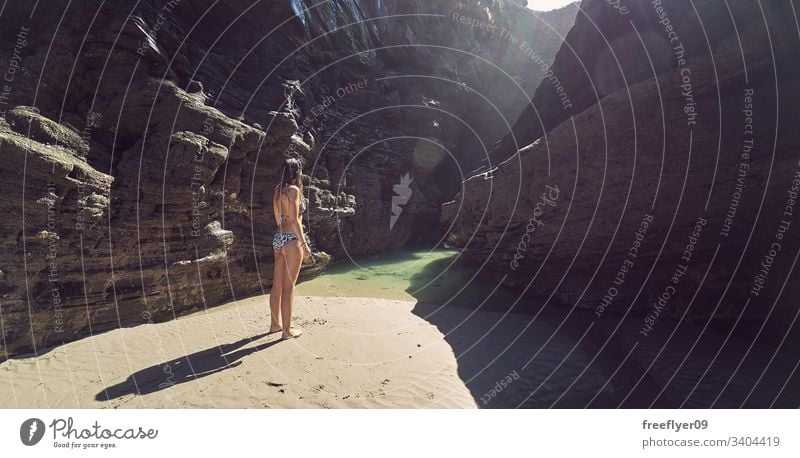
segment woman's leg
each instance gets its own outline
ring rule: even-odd
[[[295,285],[302,263],[303,256],[302,249],[299,241],[295,240],[285,245],[283,249],[283,253],[285,270],[283,280],[283,287],[281,293],[281,314],[283,329],[283,338],[289,338],[299,336],[303,330],[291,328],[291,322]]]
[[[270,333],[276,332],[282,330],[281,321],[281,300],[286,268],[285,256],[279,250],[273,250],[274,256],[274,267],[273,284],[270,293],[269,301],[270,301],[271,320]]]

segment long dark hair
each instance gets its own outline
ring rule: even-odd
[[[285,187],[293,185],[298,187],[300,191],[300,195],[302,196],[303,189],[302,180],[302,176],[303,164],[298,158],[286,158],[283,164],[279,184],[281,190]]]

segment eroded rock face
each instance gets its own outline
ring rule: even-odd
[[[305,188],[310,204],[306,220],[318,258],[304,267],[301,276],[313,275],[333,259],[364,255],[442,237],[445,228],[436,226],[440,204],[452,197],[462,177],[454,165],[477,166],[489,145],[499,139],[526,103],[537,79],[537,63],[522,51],[498,55],[508,48],[496,33],[457,21],[453,15],[506,28],[548,63],[574,18],[574,8],[538,18],[507,2],[447,1],[423,2],[332,1],[316,7],[302,2],[123,1],[115,2],[17,1],[4,7],[0,69],[9,69],[0,98],[0,135],[3,223],[0,262],[0,301],[4,338],[0,359],[121,326],[172,319],[179,314],[268,289],[271,282],[273,221],[270,195],[284,156],[303,157],[307,163]]]
[[[797,98],[800,69],[792,57],[800,48],[790,2],[765,4],[737,3],[729,12],[723,3],[714,1],[674,2],[625,1],[629,13],[624,15],[602,0],[587,0],[553,66],[572,103],[572,112],[565,110],[548,80],[539,87],[532,106],[514,128],[517,138],[530,143],[493,170],[467,178],[455,202],[445,205],[444,218],[454,225],[451,242],[464,248],[466,257],[531,294],[563,305],[593,308],[597,315],[634,313],[641,316],[644,336],[664,317],[705,320],[713,316],[712,325],[737,325],[737,331],[756,332],[768,316],[770,326],[785,326],[796,313],[797,276],[793,266],[800,244],[797,199],[800,176],[796,109],[785,101]],[[541,125],[529,118],[536,109],[544,121]]]

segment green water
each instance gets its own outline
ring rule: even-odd
[[[320,275],[297,285],[297,294],[312,296],[371,297],[425,302],[442,305],[446,304],[491,309],[509,307],[519,295],[498,284],[497,280],[477,271],[476,267],[466,266],[458,259],[459,252],[455,250],[437,250],[433,251],[403,251],[370,258],[346,261],[328,267]]]

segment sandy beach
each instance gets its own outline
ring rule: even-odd
[[[299,297],[296,323],[306,331],[298,340],[280,341],[280,334],[265,335],[269,326],[268,297],[261,295],[163,323],[119,329],[58,347],[38,357],[9,360],[0,366],[0,403],[1,407],[52,408],[98,408],[217,407],[221,408],[412,407],[471,407],[476,404],[457,374],[455,356],[436,328],[410,312],[414,302],[375,299]]]
[[[531,315],[478,310],[395,299],[344,297],[298,296],[295,324],[305,329],[301,338],[281,342],[279,333],[268,335],[269,321],[268,296],[256,296],[185,316],[169,322],[118,329],[49,349],[39,355],[16,358],[0,363],[0,408],[408,408],[565,407],[645,405],[660,395],[662,403],[679,404],[693,388],[693,380],[674,379],[666,393],[658,380],[669,380],[678,361],[671,351],[642,379],[637,375],[661,347],[642,344],[628,365],[619,366],[619,360],[630,343],[612,342],[605,350],[611,353],[590,363],[603,341],[543,314],[533,321]],[[768,405],[780,388],[765,378],[750,401]],[[715,396],[699,392],[694,401],[700,407],[712,402]],[[709,386],[724,385],[726,378],[714,375],[708,381]],[[695,374],[703,371],[695,362],[686,369]],[[730,341],[734,348],[745,348],[746,342]]]
[[[441,274],[435,269],[420,275],[425,265],[450,263],[451,252],[405,256],[386,265],[370,264],[366,269],[332,268],[326,274],[298,285],[294,324],[305,329],[301,338],[280,342],[280,334],[266,335],[270,323],[268,295],[246,298],[164,322],[120,328],[39,352],[39,356],[27,355],[0,363],[0,407],[47,408],[160,408],[241,408],[442,408],[515,407],[537,388],[535,399],[552,402],[554,379],[544,380],[555,369],[573,377],[587,361],[578,350],[568,362],[562,361],[566,352],[575,345],[576,336],[555,332],[557,324],[539,318],[531,326],[531,315],[493,311],[479,282],[459,293],[446,285],[469,283],[461,278],[471,273],[450,269]],[[508,378],[512,383],[501,392],[491,391]],[[597,389],[604,378],[595,378],[589,388]],[[548,348],[535,352],[552,334]],[[538,361],[526,366],[534,352]],[[420,296],[444,306],[421,301]],[[567,383],[559,377],[556,386]]]
[[[537,405],[555,402],[589,360],[576,345],[579,336],[541,317],[532,323],[530,315],[497,312],[387,298],[298,296],[295,323],[305,330],[300,338],[281,342],[279,333],[268,335],[269,319],[268,296],[255,296],[165,322],[118,329],[49,349],[37,356],[15,358],[0,364],[0,408],[124,408],[444,408],[515,407],[535,399]],[[591,368],[581,382],[573,386],[569,398],[584,404],[603,388],[606,376]],[[300,291],[320,289],[327,282],[319,279],[300,285]]]
[[[721,398],[722,405],[769,405],[784,388],[771,376],[761,378],[763,358],[736,358],[727,355],[764,354],[763,343],[752,347],[749,340],[722,335],[698,325],[663,323],[648,340],[636,341],[642,319],[609,316],[592,325],[592,314],[553,306],[521,310],[514,294],[486,281],[470,281],[472,270],[451,268],[453,252],[431,252],[375,260],[357,269],[347,265],[328,268],[324,274],[298,284],[294,325],[304,328],[301,338],[281,342],[279,333],[267,334],[270,322],[268,295],[245,298],[180,317],[172,321],[119,328],[39,352],[39,356],[25,355],[0,363],[0,408],[513,408],[650,406],[657,398],[656,406],[706,407],[715,402],[719,388],[729,383],[729,375],[738,369],[740,376],[730,382],[731,394]],[[697,376],[704,373],[713,359],[720,370],[706,374],[703,385],[695,386]],[[788,374],[793,370],[779,356],[773,369]],[[715,349],[724,344],[728,351],[715,361]],[[794,402],[792,397],[783,396],[781,404]],[[702,344],[696,344],[699,333],[706,335]],[[748,393],[756,383],[760,389]]]

